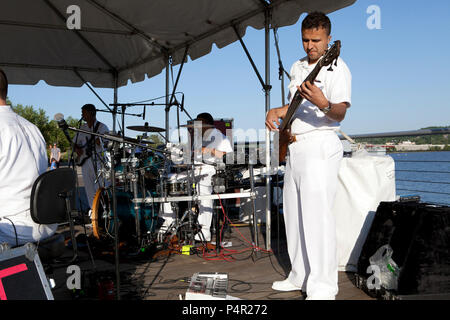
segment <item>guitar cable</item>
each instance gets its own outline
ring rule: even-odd
[[[12,220],[6,217],[0,217],[0,222],[2,219],[6,219],[7,220],[12,224],[15,234],[16,247],[20,246],[19,245],[18,240],[18,236],[17,231],[15,225]]]

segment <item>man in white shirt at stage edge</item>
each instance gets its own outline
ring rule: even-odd
[[[81,159],[86,159],[81,166],[84,185],[89,206],[91,209],[93,203],[94,197],[97,191],[100,187],[106,187],[109,183],[107,178],[102,175],[98,176],[98,172],[102,165],[102,162],[106,162],[107,160],[104,154],[104,142],[100,137],[85,133],[76,133],[73,139],[75,145],[75,151]],[[86,122],[79,128],[85,131],[89,131],[94,133],[101,134],[108,133],[109,131],[108,127],[104,124],[96,119],[96,109],[94,105],[90,104],[85,104],[82,108],[82,119]]]
[[[194,127],[201,123],[201,146],[196,146],[196,129],[194,129],[194,152],[195,176],[198,186],[198,195],[211,195],[213,188],[211,184],[211,178],[216,172],[214,164],[217,159],[222,160],[225,154],[234,151],[228,138],[224,134],[214,127],[214,120],[210,113],[200,113],[194,121]],[[201,227],[201,231],[195,235],[195,240],[202,241],[211,241],[211,234],[210,229],[213,211],[213,200],[200,200],[199,207],[198,222]],[[164,234],[174,221],[175,215],[171,203],[164,203],[160,212],[160,217],[164,218],[165,220],[159,232]],[[187,176],[187,172],[181,172],[181,173],[169,175],[169,181],[172,182],[186,180]],[[201,147],[201,153],[199,148],[198,153],[195,149]]]
[[[297,140],[289,145],[284,181],[283,202],[288,251],[292,268],[286,280],[274,282],[272,288],[281,291],[306,290],[307,300],[333,300],[338,292],[338,267],[336,241],[336,227],[332,209],[338,181],[338,172],[343,154],[343,147],[336,133],[351,103],[351,74],[347,66],[340,57],[331,68],[323,67],[318,74],[314,83],[302,83],[314,68],[327,49],[331,39],[331,22],[327,16],[319,12],[312,12],[302,21],[302,43],[307,56],[293,64],[291,71],[291,80],[289,87],[291,100],[298,89],[304,99],[293,118],[290,132]],[[272,130],[278,130],[276,125],[280,125],[279,119],[283,119],[288,109],[288,105],[268,111],[266,118],[266,126]]]
[[[0,201],[1,205],[0,214],[0,243],[6,242],[13,246],[22,245],[28,242],[35,242],[46,238],[54,234],[57,228],[57,224],[44,225],[36,224],[30,216],[30,200],[32,187],[37,177],[47,170],[47,160],[46,143],[40,131],[36,126],[14,112],[10,105],[6,105],[8,82],[5,73],[0,68]]]

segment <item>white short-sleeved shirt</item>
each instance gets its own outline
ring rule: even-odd
[[[328,71],[328,66],[322,67],[314,83],[317,86],[321,89],[327,99],[332,103],[338,103],[347,102],[350,107],[351,101],[351,74],[349,69],[342,59],[338,56],[337,67],[333,63],[332,67],[333,71]],[[338,130],[341,124],[329,118],[316,106],[307,100],[304,99],[293,118],[291,129],[292,134],[296,135],[301,134],[315,130]],[[308,57],[295,62],[291,68],[290,74],[291,78],[289,86],[289,93],[288,98],[290,102],[294,96],[298,86],[300,86],[317,64],[308,65]]]
[[[232,148],[230,140],[219,130],[215,128],[207,130],[204,135],[202,139],[202,147],[210,149],[214,149],[218,151],[226,153],[233,152],[233,148]],[[203,154],[203,162],[209,164],[214,162],[214,156],[206,154]]]
[[[91,138],[90,134],[78,132],[74,137],[72,141],[76,144],[80,145],[81,147],[85,147],[87,143],[87,141]],[[100,122],[98,123],[100,123],[96,133],[100,134],[104,134],[109,132],[109,131],[108,127],[104,124]],[[79,128],[82,130],[93,132],[98,121],[96,121],[91,129],[86,122]],[[95,145],[97,154],[101,154],[104,150],[103,144],[101,141],[100,145],[96,144]],[[97,137],[94,137],[94,142],[96,138]]]
[[[13,222],[19,235],[19,242],[22,243],[36,241],[51,235],[55,232],[57,225],[41,225],[34,223],[30,215],[30,200],[32,187],[36,178],[47,170],[47,162],[46,143],[39,129],[32,123],[15,113],[10,106],[0,106],[0,201],[1,205],[0,212],[0,218],[6,217]],[[0,221],[0,238],[15,239],[15,234],[14,229],[9,220],[5,219]]]

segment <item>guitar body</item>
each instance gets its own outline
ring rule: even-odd
[[[294,138],[295,137],[291,135],[290,129],[284,129],[279,132],[279,163],[284,162],[287,154],[289,144],[293,142]]]
[[[91,155],[88,151],[87,153],[86,150],[90,150],[91,149],[85,147],[82,149],[83,151],[81,155],[77,155],[79,154],[75,152],[74,154],[75,162],[76,165],[81,167],[86,161],[87,160],[91,157]]]

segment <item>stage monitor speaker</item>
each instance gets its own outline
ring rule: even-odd
[[[431,296],[436,297],[450,297],[450,207],[414,202],[381,202],[376,213],[358,261],[358,286],[372,295],[381,295],[388,298],[399,298],[406,299],[410,296],[421,297]],[[377,291],[368,289],[366,282],[370,275],[367,270],[370,265],[369,259],[374,255],[376,251],[384,245],[389,245],[392,250],[392,259],[399,268],[397,279],[397,289],[383,288]]]
[[[30,243],[28,243],[23,246],[11,249],[3,243],[0,247],[0,300],[53,300],[53,297],[48,280],[45,274],[35,246]]]

